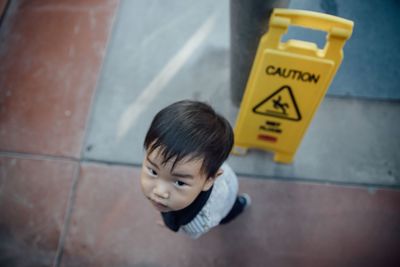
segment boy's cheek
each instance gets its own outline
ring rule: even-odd
[[[147,195],[147,192],[149,187],[149,183],[146,178],[145,176],[144,178],[143,174],[140,179],[141,189],[143,194]]]

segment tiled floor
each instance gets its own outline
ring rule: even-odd
[[[78,163],[66,160],[36,158],[35,156],[23,157],[7,156],[1,155],[0,160],[0,209],[1,213],[0,222],[0,266],[51,266],[56,258],[57,251],[67,216],[67,209],[74,180],[77,176]]]
[[[253,205],[240,217],[230,224],[216,228],[206,235],[195,241],[160,227],[156,223],[158,216],[140,193],[139,170],[135,168],[89,164],[83,164],[76,194],[75,206],[66,240],[62,266],[391,266],[400,260],[396,250],[400,245],[400,234],[397,229],[400,224],[400,194],[395,191],[381,189],[373,191],[363,188],[358,188],[262,180],[247,178],[240,179],[240,190],[251,193]]]
[[[114,0],[53,1],[47,0],[20,0],[11,2],[0,30],[0,168],[0,266],[12,267],[63,266],[148,266],[396,266],[400,266],[400,191],[396,189],[373,187],[323,184],[325,177],[320,177],[319,184],[283,180],[274,176],[264,179],[240,177],[240,189],[252,196],[253,204],[243,215],[230,224],[215,228],[206,235],[194,241],[156,225],[159,216],[142,197],[138,182],[140,168],[119,162],[105,163],[87,161],[83,146],[90,126],[97,117],[90,117],[90,111],[99,104],[95,94],[109,38],[117,38],[111,34],[120,1]],[[221,70],[221,80],[227,75]],[[105,101],[102,109],[110,107]]]
[[[57,155],[75,158],[79,157],[92,98],[95,89],[111,28],[115,10],[118,2],[105,0],[99,1],[80,1],[78,6],[70,1],[41,1],[13,1],[8,10],[2,28],[2,40],[0,52],[2,62],[0,66],[1,78],[1,114],[0,146],[2,150],[51,155]]]

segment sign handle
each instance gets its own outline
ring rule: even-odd
[[[335,35],[341,35],[347,39],[351,36],[353,27],[353,22],[349,20],[326,14],[319,13],[310,11],[301,10],[297,10],[283,9],[278,8],[274,10],[271,19],[273,20],[276,18],[281,18],[278,23],[282,26],[287,26],[291,25],[293,26],[297,26],[319,30],[334,34]]]

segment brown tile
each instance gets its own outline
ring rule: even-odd
[[[253,237],[246,237],[249,242],[253,241],[255,247],[264,248],[263,252],[267,261],[278,266],[400,266],[400,256],[397,249],[400,245],[400,191],[388,190],[369,190],[365,188],[361,188],[303,183],[267,181],[247,179],[242,181],[242,191],[247,191],[251,193],[254,203],[249,211],[246,219],[245,215],[237,221],[249,221],[243,229],[235,228],[232,224],[231,239],[241,239],[243,231],[250,232]],[[252,248],[243,248],[248,260],[254,256]]]
[[[1,32],[2,44],[0,48],[0,133],[0,149],[4,150],[78,157],[82,145],[84,132],[93,93],[95,89],[117,5],[118,0],[48,1],[41,0],[33,1],[24,0],[18,5],[14,2],[12,10],[7,16],[2,26]]]
[[[73,179],[79,164],[66,161],[23,159],[0,157],[0,266],[51,266],[55,259],[56,253],[61,232],[64,226],[65,214]]]
[[[62,266],[236,266],[399,266],[400,258],[397,252],[400,242],[400,191],[378,190],[369,192],[367,189],[302,183],[291,183],[265,180],[241,179],[241,191],[249,192],[253,199],[253,205],[240,217],[230,224],[216,228],[206,235],[194,241],[182,235],[173,233],[156,225],[158,215],[141,195],[139,181],[139,170],[133,168],[85,164],[82,169],[70,231],[67,237]]]

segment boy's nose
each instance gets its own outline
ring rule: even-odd
[[[168,199],[169,197],[169,193],[167,189],[167,186],[163,183],[165,182],[159,181],[154,188],[153,193],[158,197],[164,199]]]

